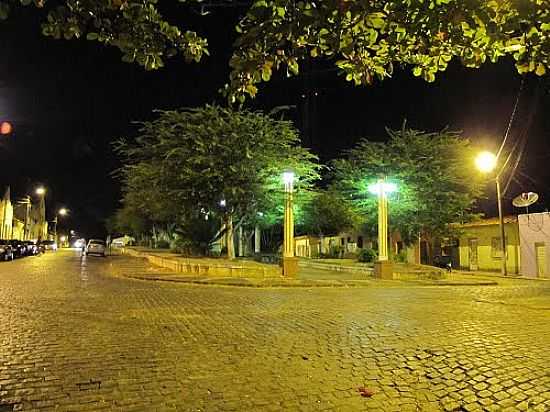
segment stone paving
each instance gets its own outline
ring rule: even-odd
[[[175,411],[312,411],[323,410],[346,411],[550,411],[550,282],[504,280],[497,286],[473,287],[274,288],[263,289],[205,286],[134,280],[112,275],[122,272],[142,273],[149,270],[141,260],[121,257],[79,257],[76,252],[64,251],[0,264],[0,411]]]

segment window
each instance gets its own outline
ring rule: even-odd
[[[491,257],[494,259],[500,259],[503,257],[503,253],[501,245],[501,238],[499,237],[493,237],[491,240]],[[505,236],[505,242],[507,245],[507,239]]]
[[[341,245],[344,245],[345,243],[345,239],[343,238],[341,238]]]
[[[363,248],[363,238],[362,236],[358,236],[357,241],[357,247],[359,248]]]

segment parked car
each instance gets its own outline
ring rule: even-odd
[[[25,241],[23,242],[26,247],[26,255],[29,256],[33,256],[38,254],[39,252],[39,248],[37,244],[35,242],[31,241]]]
[[[0,240],[0,259],[6,261],[15,259],[14,258],[14,256],[13,249],[9,241],[5,240]]]
[[[57,251],[57,244],[55,241],[51,240],[44,240],[40,242],[40,243],[44,250],[45,251],[49,250],[56,251]]]
[[[26,247],[22,241],[14,239],[12,239],[8,241],[11,244],[13,252],[15,258],[18,258],[26,256]]]
[[[84,253],[87,255],[89,254],[93,254],[100,255],[104,257],[106,256],[106,248],[105,243],[103,240],[97,239],[90,239],[87,245]]]

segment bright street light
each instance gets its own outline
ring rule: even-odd
[[[290,171],[285,171],[282,176],[283,183],[286,185],[292,185],[295,179],[295,175],[294,172]]]
[[[38,187],[35,191],[36,194],[40,196],[41,196],[45,195],[46,191],[47,190],[43,187],[42,186]]]
[[[384,193],[392,193],[397,191],[397,185],[394,183],[389,182],[385,182],[381,183],[377,182],[373,183],[368,186],[368,190],[371,194],[378,195],[380,194],[380,190],[382,189]]]
[[[500,240],[502,252],[501,267],[501,272],[503,276],[507,276],[507,255],[505,233],[502,205],[502,197],[500,185],[500,175],[504,169],[502,169],[495,173],[495,177],[497,200],[499,219],[500,234],[501,239]],[[497,167],[497,158],[492,152],[484,151],[479,153],[475,160],[476,167],[483,173],[491,173]]]
[[[62,216],[68,215],[67,214],[68,212],[66,208],[61,208],[60,210],[59,208],[58,214]]]
[[[492,153],[487,151],[482,151],[484,152],[479,153],[475,160],[476,166],[481,172],[488,173],[494,170],[497,164],[497,160],[496,156]]]

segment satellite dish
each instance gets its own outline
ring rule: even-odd
[[[531,192],[526,192],[528,193],[523,193],[518,196],[514,198],[512,202],[515,207],[528,207],[533,204],[537,201],[539,197],[537,193]]]

